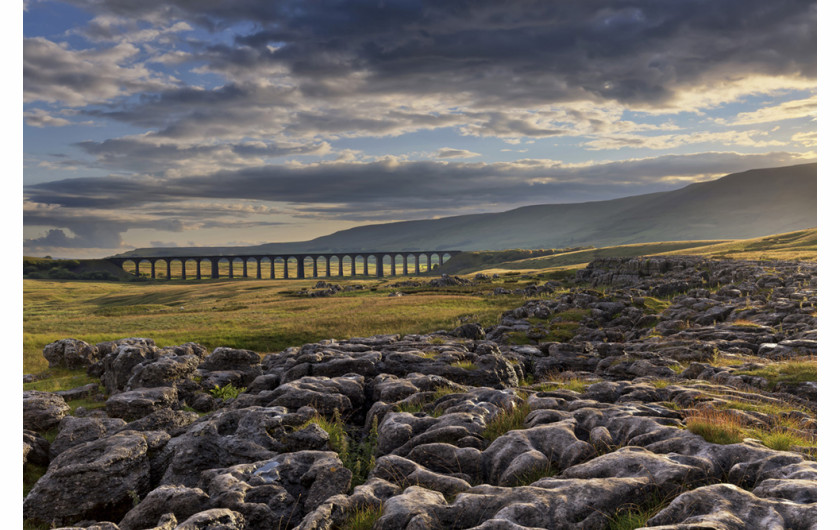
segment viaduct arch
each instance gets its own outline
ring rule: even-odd
[[[418,274],[431,270],[432,266],[442,264],[461,252],[457,250],[435,250],[429,251],[315,253],[280,254],[258,254],[175,256],[157,257],[152,256],[116,257],[106,259],[124,269],[127,263],[136,276],[140,276],[140,267],[143,262],[150,264],[151,278],[170,280],[174,278],[187,279],[187,267],[194,271],[195,279],[235,278],[234,268],[241,269],[241,277],[262,279],[266,276],[271,279],[289,279],[371,276],[379,277]]]

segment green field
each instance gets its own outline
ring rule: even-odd
[[[40,373],[48,367],[41,353],[45,345],[59,339],[71,337],[91,343],[128,337],[146,337],[154,339],[160,345],[173,345],[193,340],[209,348],[224,346],[250,349],[261,353],[276,352],[290,346],[331,338],[347,338],[389,333],[420,333],[460,326],[459,316],[494,325],[503,311],[521,305],[523,297],[474,295],[475,288],[451,288],[440,290],[400,288],[407,296],[393,297],[387,296],[396,289],[387,286],[406,277],[386,280],[342,280],[342,284],[366,285],[368,290],[347,292],[324,298],[300,297],[296,292],[314,285],[314,280],[221,280],[118,283],[89,281],[24,280],[24,373]],[[489,291],[493,286],[483,286],[480,290]]]
[[[366,290],[345,292],[326,298],[303,297],[295,293],[314,286],[315,279],[290,280],[246,279],[143,281],[124,282],[24,279],[23,372],[40,373],[48,368],[41,354],[45,344],[70,336],[91,343],[128,337],[149,337],[162,346],[194,341],[211,349],[220,346],[243,348],[266,353],[327,338],[338,339],[392,333],[424,333],[457,327],[463,319],[481,322],[485,326],[495,324],[503,311],[522,305],[522,296],[488,296],[496,285],[511,289],[535,280],[519,276],[536,270],[542,278],[566,279],[573,275],[572,270],[600,257],[624,257],[664,254],[696,254],[719,258],[816,260],[816,229],[747,240],[719,242],[700,241],[651,243],[594,249],[542,250],[519,250],[463,253],[443,264],[438,273],[467,274],[478,270],[499,273],[500,279],[474,287],[394,287],[393,283],[415,279],[426,283],[430,277],[342,278],[319,278],[344,285],[365,285]],[[394,290],[405,292],[407,296],[389,297]],[[145,262],[140,272],[146,272],[150,265]],[[56,263],[46,263],[44,270]]]

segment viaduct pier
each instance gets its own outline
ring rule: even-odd
[[[261,279],[265,277],[264,270],[268,264],[267,276],[271,279],[323,278],[365,275],[378,277],[419,274],[442,264],[461,252],[457,250],[436,250],[430,251],[311,253],[289,254],[259,254],[172,256],[135,256],[106,258],[112,263],[126,270],[126,265],[139,277],[141,264],[149,263],[152,277],[170,280],[174,278],[187,279],[188,264],[192,276],[198,279],[212,279],[240,277]],[[249,277],[249,267],[254,273]],[[235,266],[238,274],[234,275]]]

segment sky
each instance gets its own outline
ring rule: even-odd
[[[108,256],[137,247],[241,245],[304,240],[364,224],[508,210],[524,205],[592,201],[673,189],[747,169],[816,162],[817,1],[781,0],[496,1],[178,0],[26,0],[23,5],[23,255],[84,258]]]

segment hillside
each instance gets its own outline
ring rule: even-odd
[[[254,252],[281,253],[322,251],[452,249],[471,250],[493,250],[515,248],[557,248],[591,246],[599,247],[659,241],[746,239],[815,227],[817,223],[816,163],[781,168],[759,169],[729,175],[713,181],[693,184],[677,190],[596,202],[529,206],[503,212],[364,226],[338,232],[306,242],[267,244],[255,247],[171,248],[138,249],[122,255],[191,255]]]
[[[718,241],[671,241],[580,249],[574,249],[523,257],[510,251],[491,251],[463,252],[445,263],[440,269],[440,273],[455,274],[468,274],[476,272],[490,273],[508,270],[528,271],[579,267],[598,259],[607,258],[622,258],[663,255],[687,255],[729,259],[817,261],[817,228],[804,230],[750,239]]]

